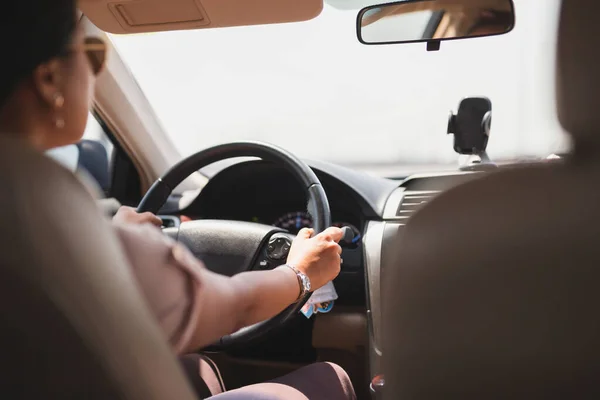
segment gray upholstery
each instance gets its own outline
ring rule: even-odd
[[[0,277],[0,334],[2,346],[2,373],[0,377],[0,398],[65,399],[195,399],[166,341],[142,299],[121,249],[88,193],[72,174],[40,154],[35,153],[13,139],[0,134],[0,208],[2,215],[0,234],[2,245]]]
[[[560,120],[572,134],[578,151],[563,163],[513,168],[493,173],[453,189],[437,197],[412,218],[399,241],[397,268],[386,272],[384,294],[384,357],[387,399],[586,398],[600,395],[600,148],[594,144],[600,140],[600,74],[600,25],[596,20],[600,3],[592,0],[565,0],[560,30],[558,91]]]

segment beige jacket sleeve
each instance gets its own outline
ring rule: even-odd
[[[190,342],[198,328],[199,295],[201,288],[200,270],[205,267],[186,248],[164,235],[157,227],[128,224],[119,225],[111,223],[127,257],[140,289],[167,338],[176,352],[181,353],[189,350]],[[103,197],[100,188],[85,170],[78,170],[73,166],[66,165],[55,157],[50,157],[72,171],[93,198],[98,199]]]
[[[162,234],[160,230],[153,226],[147,225],[121,225],[113,224],[116,233],[120,239],[140,288],[174,350],[178,353],[189,351],[189,343],[198,327],[197,319],[199,303],[199,292],[202,288],[199,271],[205,267],[191,253],[188,249]]]

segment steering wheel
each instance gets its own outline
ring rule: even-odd
[[[220,274],[231,276],[246,271],[261,269],[270,269],[285,263],[294,236],[281,229],[256,223],[236,221],[214,220],[199,220],[182,223],[171,235],[188,247],[195,256],[202,260],[209,269]],[[175,165],[162,177],[153,184],[138,206],[138,212],[151,212],[157,214],[175,188],[191,174],[215,162],[236,157],[257,157],[283,167],[289,171],[303,188],[308,198],[307,211],[312,217],[314,230],[318,233],[331,226],[331,217],[329,203],[325,192],[318,178],[309,166],[291,153],[273,145],[257,142],[235,142],[208,148],[193,155]],[[310,293],[272,318],[245,328],[223,337],[211,347],[224,348],[243,345],[261,338],[282,326],[299,312],[311,295]]]

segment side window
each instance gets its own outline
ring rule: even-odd
[[[87,140],[94,141],[99,143],[105,148],[107,155],[109,161],[113,159],[114,146],[111,140],[106,133],[94,115],[90,113],[88,120],[87,126],[82,139]]]
[[[107,197],[116,199],[123,205],[136,206],[142,198],[139,173],[130,157],[114,138],[111,132],[105,129],[105,125],[90,112],[87,126],[82,140],[78,145],[80,156],[79,164],[89,172],[99,184]]]
[[[79,171],[85,171],[98,185],[106,197],[116,199],[120,204],[134,206],[139,203],[141,196],[141,188],[139,174],[134,164],[129,156],[114,139],[112,133],[106,130],[103,124],[90,112],[85,132],[81,141],[76,144],[48,151],[48,155],[74,172]]]
[[[114,154],[115,149],[113,143],[96,118],[90,113],[85,131],[82,140],[77,145],[79,152],[78,169],[84,169],[93,177],[107,196],[111,191]]]

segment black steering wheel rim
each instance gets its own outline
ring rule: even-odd
[[[331,216],[328,199],[319,179],[309,166],[293,154],[283,149],[273,145],[260,142],[249,141],[223,144],[206,149],[194,154],[175,165],[152,185],[138,206],[138,212],[147,212],[158,213],[176,187],[193,173],[215,162],[238,157],[258,157],[266,161],[274,163],[287,169],[303,187],[308,199],[307,210],[313,220],[313,228],[317,234],[331,226]],[[221,338],[214,346],[223,348],[246,344],[264,336],[297,315],[311,295],[310,292],[299,301],[291,305],[279,314],[272,318],[258,323]]]

